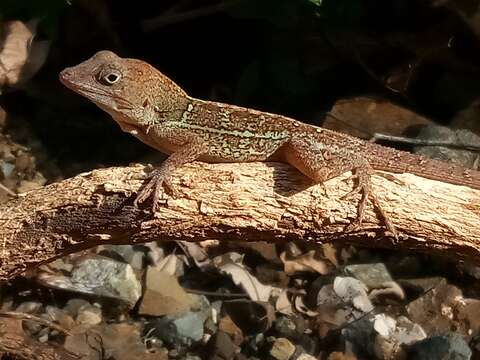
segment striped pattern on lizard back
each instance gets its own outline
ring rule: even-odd
[[[179,120],[169,120],[162,122],[160,126],[180,130],[186,130],[190,133],[194,133],[196,137],[208,146],[208,152],[200,157],[200,160],[210,162],[243,162],[273,160],[276,151],[290,139],[290,132],[286,126],[287,118],[246,108],[207,101],[193,99]]]

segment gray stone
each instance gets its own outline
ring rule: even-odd
[[[107,258],[101,257],[88,258],[78,264],[73,270],[71,274],[71,286],[70,290],[83,292],[99,296],[109,297],[117,299],[127,303],[132,307],[134,306],[141,295],[142,287],[133,270],[130,265]]]
[[[169,345],[177,347],[189,347],[193,344],[198,342],[203,338],[204,332],[204,323],[206,319],[206,315],[201,312],[187,312],[187,313],[176,315],[168,315],[152,321],[147,324],[146,331],[151,336],[157,337]]]
[[[102,310],[99,308],[95,306],[89,305],[87,305],[82,307],[78,310],[78,314],[76,318],[76,322],[83,325],[90,326],[96,325],[101,323],[103,319],[102,316]]]
[[[463,301],[462,293],[460,289],[452,285],[444,284],[446,285],[438,285],[418,298],[408,304],[406,307],[409,317],[412,321],[421,325],[425,332],[431,336],[438,335],[443,335],[449,332],[453,328],[460,330],[463,327],[458,322],[455,315],[455,310]]]
[[[464,145],[478,144],[479,138],[477,135],[468,130],[455,130],[448,127],[435,125],[430,125],[421,128],[416,138],[426,140],[444,141],[451,144]],[[422,146],[414,146],[414,152],[419,154],[426,155],[427,157],[455,163],[466,168],[472,168],[477,160],[478,154],[472,151],[443,146]]]
[[[306,327],[304,318],[300,316],[293,316],[289,317],[285,316],[281,316],[274,320],[273,326],[277,333],[281,337],[285,337],[291,339],[298,339],[304,332]]]
[[[472,357],[472,352],[465,340],[458,334],[454,333],[444,336],[435,336],[416,343],[409,348],[410,359],[415,360],[429,360],[433,359],[438,360],[468,360]]]
[[[443,286],[447,284],[446,279],[441,277],[431,277],[427,278],[403,279],[397,281],[405,288],[416,292],[419,294],[423,294],[429,291],[438,286]]]
[[[384,284],[388,282],[392,282],[393,280],[385,265],[382,263],[373,263],[371,264],[359,264],[346,266],[344,270],[346,274],[355,278],[359,280],[363,283],[370,289],[380,288],[384,286]]]
[[[408,318],[401,316],[397,319],[396,319],[384,314],[377,314],[374,318],[374,322],[373,326],[378,335],[375,338],[373,346],[373,351],[377,359],[402,359],[406,358],[405,349],[404,345],[409,345],[418,341],[425,339],[426,335],[423,329],[417,324],[411,322]]]
[[[38,312],[42,309],[43,305],[39,302],[29,301],[25,301],[27,302],[23,302],[14,310],[17,312],[33,314]]]
[[[90,305],[90,304],[87,300],[77,298],[73,298],[73,299],[68,300],[66,304],[63,309],[65,311],[69,313],[72,317],[76,317],[80,308]]]
[[[15,168],[15,167],[13,164],[0,160],[0,171],[2,174],[4,178],[9,178],[12,174]]]
[[[344,303],[351,303],[353,307],[363,312],[369,312],[373,310],[373,306],[367,294],[367,290],[366,285],[362,282],[354,278],[350,277],[336,277],[334,281],[333,288],[336,294],[342,299]]]

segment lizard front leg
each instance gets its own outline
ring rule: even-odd
[[[138,205],[148,199],[152,194],[152,209],[155,213],[162,191],[162,187],[165,186],[171,190],[172,190],[170,179],[173,172],[176,169],[187,163],[194,161],[208,150],[206,144],[193,141],[192,142],[184,144],[180,149],[173,153],[163,162],[159,168],[153,170],[149,175],[150,180],[138,194],[134,202],[134,206],[138,207]]]
[[[356,182],[355,186],[345,197],[361,192],[361,199],[358,205],[358,214],[354,226],[361,226],[364,215],[365,205],[369,198],[377,209],[383,219],[388,230],[397,238],[397,233],[394,226],[380,204],[377,198],[371,188],[371,179],[372,169],[367,160],[360,155],[346,150],[336,145],[327,145],[320,142],[315,138],[307,136],[295,136],[284,146],[284,155],[287,162],[317,183],[321,183],[338,176],[348,171],[352,171]]]

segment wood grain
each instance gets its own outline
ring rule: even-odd
[[[389,174],[389,178],[373,175],[373,187],[382,206],[390,216],[400,235],[399,241],[385,235],[384,227],[369,204],[362,229],[345,231],[345,226],[355,219],[358,197],[341,199],[353,187],[348,173],[321,185],[312,185],[308,179],[290,166],[278,163],[208,164],[195,162],[176,171],[173,180],[176,192],[175,198],[165,194],[165,204],[153,217],[148,203],[143,210],[131,206],[136,193],[143,183],[144,169],[141,165],[95,170],[30,192],[0,206],[0,280],[10,279],[26,270],[63,255],[105,243],[127,244],[154,241],[224,239],[242,241],[273,241],[346,242],[360,246],[435,251],[450,256],[480,260],[480,191],[464,187],[426,179],[409,174]]]

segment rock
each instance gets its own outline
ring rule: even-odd
[[[189,310],[192,304],[192,299],[179,284],[177,278],[165,272],[149,267],[147,270],[144,295],[141,301],[139,309],[139,314],[157,316],[182,313]]]
[[[293,320],[292,318],[283,316],[280,316],[274,321],[273,326],[276,331],[280,336],[288,338],[293,339],[297,338],[304,329],[300,329],[302,330],[300,331],[297,330],[297,325]]]
[[[443,286],[447,284],[446,279],[441,277],[431,277],[427,278],[405,279],[397,280],[405,289],[413,292],[419,295],[423,294],[438,286]]]
[[[116,260],[120,260],[130,264],[134,270],[142,270],[144,266],[145,252],[141,250],[136,249],[134,245],[108,245],[102,245],[97,248],[98,253],[103,256],[107,256],[112,258]]]
[[[416,360],[429,360],[433,359],[438,360],[470,360],[472,353],[468,345],[462,337],[459,334],[454,333],[444,336],[435,336],[416,343],[409,348],[409,359]]]
[[[207,360],[222,360],[233,359],[237,349],[230,336],[222,331],[218,331],[209,341],[206,346],[207,350]]]
[[[227,334],[232,338],[235,345],[239,345],[243,343],[244,339],[244,336],[241,329],[234,323],[230,317],[231,316],[225,315],[227,316],[222,317],[219,322],[219,329],[223,332]]]
[[[338,296],[342,299],[344,303],[351,303],[353,307],[365,313],[369,312],[373,310],[373,306],[367,294],[366,289],[367,291],[366,285],[362,282],[354,278],[348,277],[336,277],[333,285],[333,289]]]
[[[400,285],[394,282],[389,272],[383,263],[373,263],[371,264],[362,264],[350,265],[345,267],[345,273],[359,280],[366,285],[369,291],[369,298],[374,299],[380,296],[394,296],[402,300],[406,297]]]
[[[158,319],[148,322],[145,328],[145,333],[147,333],[151,336],[157,337],[166,343],[173,347],[181,347],[188,348],[193,344],[198,342],[203,338],[204,332],[204,323],[207,317],[204,312],[189,312],[179,315],[168,315]]]
[[[83,306],[78,310],[78,314],[75,320],[78,324],[85,325],[89,327],[99,324],[102,322],[102,310],[99,308],[95,306],[89,304]]]
[[[9,178],[13,172],[15,168],[15,165],[12,164],[4,161],[0,161],[0,172],[3,178]]]
[[[72,317],[76,317],[78,314],[79,309],[83,308],[81,307],[89,306],[90,304],[89,302],[83,299],[75,298],[68,300],[66,304],[63,309],[65,311],[69,313]]]
[[[443,285],[438,285],[415,300],[409,303],[406,308],[411,320],[421,325],[427,334],[431,335],[442,335],[449,332],[453,327],[459,331],[464,325],[460,324],[456,319],[456,309],[463,300],[461,289],[451,285],[445,284]]]
[[[25,301],[27,302],[22,302],[15,310],[16,312],[27,313],[32,314],[37,313],[41,310],[43,306],[42,303],[33,301]]]
[[[274,342],[270,352],[270,355],[274,358],[278,360],[289,360],[295,352],[295,347],[288,339],[284,338],[278,338]]]
[[[246,339],[245,344],[245,348],[249,351],[253,353],[258,353],[260,349],[264,345],[266,341],[265,336],[263,333],[259,333]]]
[[[473,337],[480,335],[480,300],[467,298],[459,302],[456,308],[456,312],[457,318],[460,323],[465,324],[465,330],[467,334]]]
[[[406,358],[405,349],[404,345],[408,345],[424,339],[427,337],[422,328],[417,324],[412,323],[409,319],[401,316],[396,320],[391,317],[384,314],[379,314],[374,317],[374,322],[373,326],[378,335],[375,338],[373,346],[373,351],[377,359],[402,359]]]
[[[452,129],[448,127],[435,125],[430,125],[420,129],[417,138],[423,140],[445,141],[446,143],[455,144],[460,146],[465,145],[478,144],[480,140],[479,136],[466,129]],[[427,157],[455,163],[466,168],[472,168],[477,162],[477,158],[478,154],[474,151],[464,150],[456,148],[443,146],[414,146],[414,152],[419,154],[426,155]]]
[[[46,285],[51,287],[103,297],[118,300],[132,307],[134,306],[141,295],[141,285],[130,265],[111,259],[99,256],[91,256],[80,261],[76,264],[71,273],[70,277],[62,276],[44,276],[41,281]]]
[[[369,290],[384,287],[384,284],[388,282],[392,282],[393,280],[385,265],[382,263],[374,263],[370,264],[358,264],[346,266],[344,270],[346,274],[355,278],[359,280],[367,286]]]
[[[341,330],[341,333],[345,339],[347,343],[347,349],[351,349],[353,353],[371,353],[371,349],[369,347],[372,342],[372,339],[375,333],[374,332],[373,324],[374,316],[370,314],[368,314],[352,322]]]
[[[57,308],[53,306],[47,306],[45,312],[45,314],[42,314],[42,318],[43,317],[50,321],[57,323],[63,328],[67,330],[71,329],[75,326],[75,322],[72,316],[66,311],[62,309]]]
[[[357,137],[364,138],[366,134],[380,133],[397,135],[402,134],[409,128],[432,123],[432,120],[422,116],[405,107],[393,103],[384,99],[377,99],[364,96],[355,97],[337,100],[330,111],[333,116],[327,116],[322,125],[325,128],[349,134]],[[386,117],[390,121],[383,121]],[[343,119],[340,121],[335,119]]]

